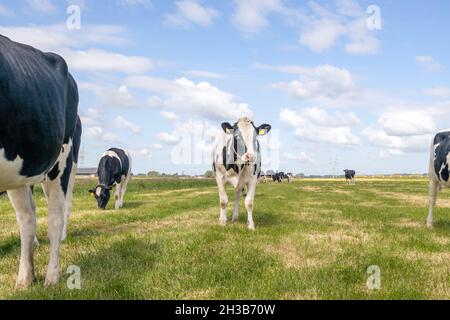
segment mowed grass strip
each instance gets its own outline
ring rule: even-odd
[[[0,198],[0,298],[7,299],[367,299],[450,299],[450,191],[444,191],[439,196],[435,228],[429,231],[425,226],[427,211],[427,179],[360,179],[354,187],[340,180],[298,180],[290,184],[259,184],[257,191],[254,216],[257,230],[253,232],[246,229],[246,213],[242,200],[239,221],[224,227],[218,225],[219,200],[214,180],[134,179],[129,186],[123,210],[115,211],[111,202],[106,211],[99,211],[88,189],[96,183],[92,180],[78,180],[74,195],[74,209],[70,221],[68,238],[61,247],[61,266],[63,274],[71,264],[79,266],[82,274],[82,290],[68,290],[66,283],[67,275],[63,275],[61,284],[55,288],[45,289],[43,283],[49,250],[46,235],[46,204],[41,189],[36,189],[36,200],[38,211],[38,237],[41,243],[34,253],[38,282],[29,291],[16,291],[15,284],[20,248],[20,242],[14,213],[6,197]],[[381,270],[381,290],[369,290],[367,286],[367,267],[377,265]],[[231,219],[232,202],[228,212]]]

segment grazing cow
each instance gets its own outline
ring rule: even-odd
[[[265,123],[257,128],[249,118],[242,118],[232,126],[230,123],[222,123],[223,132],[219,132],[215,141],[215,147],[213,153],[213,167],[219,191],[220,201],[220,216],[219,221],[222,225],[226,225],[227,219],[226,209],[228,202],[228,198],[226,190],[226,184],[229,183],[234,187],[234,202],[233,222],[238,219],[239,202],[242,194],[243,187],[247,185],[247,194],[245,199],[245,203],[248,215],[248,227],[251,231],[255,229],[253,218],[254,199],[257,183],[261,170],[261,160],[260,145],[256,137],[266,135],[271,130],[271,126]]]
[[[280,172],[275,174],[274,173],[273,178],[272,176],[274,182],[278,182],[280,183],[284,181],[282,180],[287,180],[289,184],[291,181],[291,177],[283,172]]]
[[[14,42],[0,35],[0,193],[6,191],[16,213],[20,231],[21,251],[17,284],[18,288],[26,288],[35,281],[34,262],[34,243],[36,236],[36,210],[31,186],[42,182],[48,204],[48,235],[50,242],[50,257],[45,282],[45,286],[57,284],[60,278],[59,253],[60,245],[71,204],[75,170],[73,165],[77,160],[81,129],[81,124],[78,117],[78,89],[75,81],[70,74],[66,63],[62,57],[52,53],[44,53],[32,47]]]
[[[350,184],[355,183],[355,179],[356,173],[354,170],[351,170],[345,169],[344,172],[347,183]]]
[[[449,168],[450,158],[450,129],[448,130],[442,131],[436,134],[432,142],[430,155],[429,172],[429,214],[427,220],[427,226],[432,227],[434,222],[433,217],[434,208],[436,204],[437,194],[442,188],[444,186],[450,187],[450,172]]]
[[[131,177],[131,155],[125,150],[115,148],[111,148],[103,154],[100,160],[97,173],[99,178],[99,184],[93,189],[89,190],[95,197],[98,203],[98,208],[105,210],[110,198],[110,192],[115,186],[115,208],[116,210],[123,207],[123,200],[128,183]]]

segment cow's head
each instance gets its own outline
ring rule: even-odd
[[[99,185],[95,188],[88,191],[92,194],[93,194],[96,199],[98,203],[98,208],[103,210],[107,208],[106,207],[109,201],[110,197],[110,190],[113,188],[100,185]]]
[[[258,150],[257,143],[257,136],[263,136],[270,132],[271,126],[267,124],[264,124],[258,127],[257,128],[250,119],[246,118],[242,118],[232,126],[231,124],[227,123],[222,123],[222,128],[226,134],[233,135],[233,150],[240,161],[247,163],[254,163],[256,160],[256,154]]]

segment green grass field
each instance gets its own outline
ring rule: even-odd
[[[36,203],[38,207],[38,237],[41,243],[34,253],[38,282],[28,291],[14,290],[20,249],[18,230],[13,211],[6,196],[0,199],[0,298],[7,299],[366,299],[450,299],[450,191],[444,191],[439,196],[435,228],[429,231],[425,226],[428,201],[426,179],[406,179],[375,179],[359,180],[356,186],[349,186],[340,180],[297,180],[290,184],[259,184],[257,191],[254,216],[257,231],[247,231],[245,209],[242,201],[239,222],[223,227],[218,225],[219,201],[215,182],[211,180],[133,180],[130,184],[123,209],[115,212],[111,202],[107,211],[99,211],[88,189],[95,185],[94,181],[78,181],[74,196],[74,211],[70,221],[68,239],[61,247],[61,266],[64,273],[70,264],[80,266],[82,275],[82,290],[68,290],[66,284],[67,275],[63,275],[61,283],[57,288],[45,289],[43,284],[49,249],[46,233],[46,203],[40,190],[36,190]],[[367,267],[377,264],[381,269],[381,290],[369,290],[366,285]]]

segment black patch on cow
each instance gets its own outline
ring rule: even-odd
[[[356,174],[357,173],[353,170],[344,170],[345,176],[346,179],[349,180],[353,180],[355,178]]]
[[[213,164],[213,172],[216,173],[216,165],[214,161]]]
[[[32,47],[14,42],[0,35],[0,149],[3,149],[7,160],[12,161],[19,157],[23,159],[23,164],[20,174],[26,177],[36,176],[52,170],[52,177],[55,173],[54,165],[61,151],[62,145],[68,142],[74,131],[77,119],[78,97],[78,90],[74,80],[68,71],[67,65],[63,58],[55,54],[42,52]]]
[[[231,163],[228,163],[227,160],[227,148],[225,145],[222,152],[223,164],[226,170],[227,171],[232,170],[239,174],[240,170],[239,171],[239,166],[236,164],[237,158],[236,154],[233,151],[233,160],[235,160]]]
[[[55,180],[58,176],[60,172],[58,163],[55,164],[55,165],[47,175],[50,180]]]
[[[448,182],[450,177],[449,166],[447,159],[447,157],[450,152],[450,132],[443,132],[437,134],[434,139],[435,152],[434,157],[434,167],[436,175],[441,179]]]

